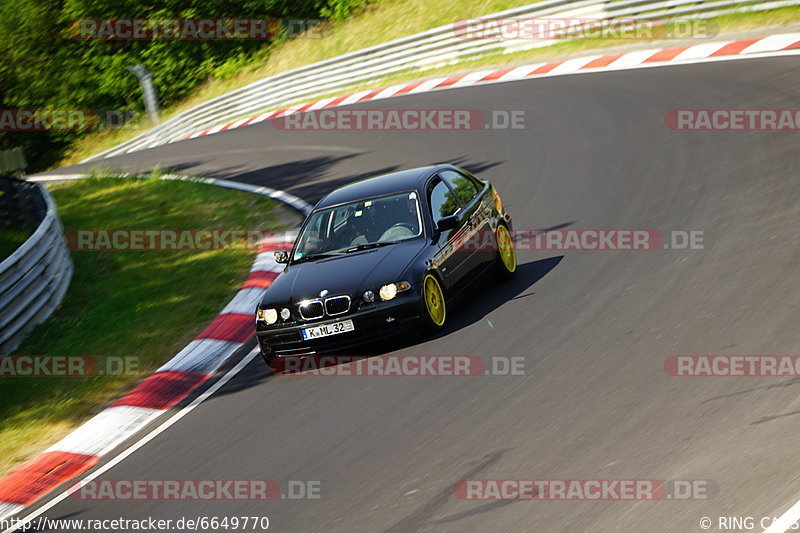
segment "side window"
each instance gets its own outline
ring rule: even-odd
[[[476,185],[473,181],[457,172],[449,170],[444,170],[439,173],[439,176],[447,182],[456,194],[463,205],[467,205],[476,196],[479,191]]]
[[[437,221],[442,218],[455,214],[460,207],[458,202],[453,194],[448,187],[446,183],[437,179],[434,185],[430,190],[429,197],[429,201],[431,208],[432,220]]]

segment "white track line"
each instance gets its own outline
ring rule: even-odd
[[[82,481],[89,481],[95,479],[115,466],[188,414],[215,393],[249,364],[260,353],[257,347],[250,352],[235,366],[210,388],[159,426],[121,452],[108,462],[85,477]],[[33,512],[18,523],[6,529],[1,533],[11,533],[22,529],[33,520],[67,498],[70,493],[68,489],[63,492]]]
[[[783,533],[791,529],[795,528],[795,524],[800,520],[800,501],[798,501],[782,515],[769,526],[763,533]]]

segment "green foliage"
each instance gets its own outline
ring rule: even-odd
[[[359,8],[363,7],[367,3],[362,0],[329,0],[320,2],[320,15],[324,18],[334,20],[344,20]]]
[[[274,43],[262,40],[110,40],[80,39],[74,24],[81,19],[262,18],[269,19],[314,19],[345,16],[364,0],[196,0],[165,0],[155,3],[142,0],[2,0],[0,7],[0,109],[77,109],[142,111],[143,107],[138,80],[125,68],[142,63],[152,72],[161,105],[168,106],[188,96],[195,87],[212,77],[227,78],[233,76],[256,57],[261,57]],[[74,131],[50,131],[48,132],[0,132],[0,149],[22,146],[33,171],[44,169],[59,159],[68,145],[83,133]]]

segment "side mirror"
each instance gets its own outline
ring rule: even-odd
[[[274,252],[274,258],[277,263],[281,264],[285,264],[289,262],[289,255],[287,251],[283,250],[279,251]]]
[[[443,218],[438,221],[436,226],[437,232],[443,232],[454,229],[458,227],[460,222],[458,215],[452,215]]]

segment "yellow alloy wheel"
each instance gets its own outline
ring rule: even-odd
[[[517,264],[516,259],[516,255],[513,241],[507,228],[503,225],[499,225],[497,231],[497,242],[501,259],[505,268],[509,273],[513,273],[516,269]]]
[[[437,279],[432,274],[427,274],[424,279],[424,298],[428,314],[431,320],[436,326],[440,327],[444,325],[446,317],[445,301],[441,287]]]

